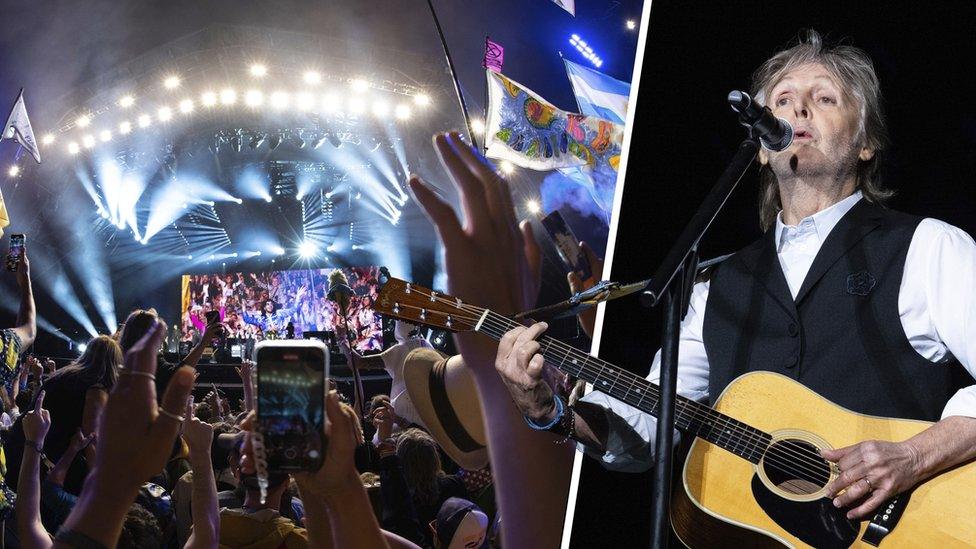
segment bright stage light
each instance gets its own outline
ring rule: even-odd
[[[541,212],[541,207],[538,201],[530,199],[526,201],[526,210],[533,214],[537,214]]]
[[[250,107],[258,107],[263,104],[264,99],[261,91],[255,90],[248,90],[245,95],[245,104]]]
[[[386,117],[389,113],[390,109],[388,104],[384,101],[376,101],[373,105],[372,110],[373,114],[378,117]]]
[[[314,244],[310,242],[306,241],[300,244],[298,249],[299,255],[303,258],[310,258],[315,255],[317,250]]]
[[[96,141],[94,136],[90,135],[85,135],[82,139],[82,145],[86,148],[90,148],[94,147]]]
[[[354,97],[349,99],[348,106],[350,113],[355,114],[362,114],[366,109],[366,102],[362,98]]]
[[[157,112],[157,119],[163,122],[169,121],[172,117],[172,111],[170,107],[160,107]]]
[[[232,105],[236,103],[237,97],[236,90],[229,88],[227,88],[220,91],[220,103],[224,105]]]
[[[87,343],[83,342],[77,344],[77,348],[80,353],[84,353],[87,349]]]
[[[421,93],[414,96],[414,101],[417,105],[421,106],[425,106],[429,105],[431,101],[429,95]]]
[[[150,125],[152,121],[151,117],[147,114],[143,114],[138,117],[137,121],[140,128],[144,128]]]
[[[208,91],[201,94],[201,101],[204,106],[210,107],[214,106],[217,102],[217,93],[210,91]]]
[[[189,260],[193,260],[193,255],[191,254],[187,256],[188,261]]]
[[[276,246],[271,249],[271,253],[275,255],[284,255],[286,251],[285,250],[285,249],[279,246]]]
[[[636,29],[636,22],[633,20],[627,20],[626,23],[626,27],[628,30],[632,30]]]
[[[368,91],[370,87],[370,83],[368,81],[361,79],[354,79],[350,81],[350,86],[352,90],[358,93],[362,93]]]
[[[231,257],[237,257],[239,256],[238,252],[235,252],[231,254]]]
[[[127,121],[124,121],[119,124],[119,130],[120,134],[127,134],[131,132],[131,123]]]
[[[276,91],[271,94],[270,99],[270,103],[272,108],[280,110],[286,108],[288,105],[289,98],[287,93],[282,91]]]
[[[243,200],[240,198],[233,198],[232,200],[238,204],[240,204],[239,205],[243,203]]]
[[[91,121],[91,117],[88,115],[82,115],[75,120],[75,124],[80,128],[84,128],[88,126]]]
[[[171,75],[164,78],[163,84],[166,89],[174,89],[180,87],[181,81],[179,77],[175,75]]]
[[[69,153],[70,154],[74,155],[79,153],[80,149],[78,143],[74,142],[70,142],[72,143],[69,143],[67,149]]]
[[[267,68],[264,64],[256,63],[251,65],[249,71],[252,76],[257,77],[264,77],[267,73]]]
[[[135,100],[132,95],[128,95],[121,97],[118,103],[120,107],[124,108],[128,108],[134,105]]]
[[[321,81],[321,76],[318,72],[314,71],[306,71],[303,76],[303,79],[306,84],[315,85],[319,84]]]
[[[271,203],[272,201],[272,197],[269,195],[268,195],[264,197],[264,199],[267,203]]]
[[[472,132],[476,135],[483,135],[485,130],[485,126],[484,122],[480,118],[476,118],[471,120],[471,128]]]
[[[11,177],[17,177],[20,173],[20,167],[16,165],[12,165],[9,169],[7,174]]]
[[[139,242],[143,245],[147,245],[148,243],[148,239],[147,237],[143,237]]]
[[[101,141],[103,142],[107,142],[111,140],[112,139],[112,135],[111,131],[107,130],[104,130],[100,132],[99,136]]]
[[[506,161],[501,161],[499,164],[499,168],[504,174],[509,175],[514,172],[514,166],[510,162]]]
[[[52,144],[55,140],[55,136],[52,134],[47,134],[43,136],[42,140],[42,144],[44,145],[48,145]]]
[[[194,104],[192,100],[188,99],[183,99],[179,104],[179,109],[181,113],[187,114],[192,112],[194,108]]]
[[[406,120],[410,118],[412,114],[412,112],[409,106],[402,104],[400,104],[395,107],[394,112],[395,117],[400,120]]]
[[[308,111],[312,109],[314,105],[314,98],[312,94],[307,92],[301,92],[296,95],[295,100],[296,104],[296,108],[302,111]]]

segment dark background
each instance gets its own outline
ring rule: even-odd
[[[649,277],[734,152],[744,135],[724,99],[731,89],[749,89],[751,72],[773,53],[788,45],[800,29],[808,28],[865,49],[874,60],[884,93],[893,145],[887,164],[887,184],[898,192],[890,205],[902,211],[941,219],[976,234],[976,192],[972,189],[976,166],[976,117],[974,113],[976,53],[976,4],[969,2],[910,3],[906,2],[799,2],[776,4],[765,2],[707,2],[655,0],[652,4],[612,270],[612,280],[631,281]],[[640,547],[649,544],[651,474],[608,473],[587,457],[579,487],[572,541],[573,547]],[[634,298],[609,304],[604,321],[600,357],[645,375],[660,341],[660,311],[642,309]],[[761,235],[758,220],[758,178],[754,167],[744,178],[702,244],[702,257],[708,258],[740,249]]]

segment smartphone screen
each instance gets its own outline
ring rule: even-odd
[[[12,234],[10,238],[9,248],[6,260],[6,267],[7,271],[13,272],[17,270],[23,253],[26,238],[24,234]]]
[[[269,472],[315,471],[321,467],[324,455],[324,437],[323,430],[325,419],[324,401],[326,381],[328,374],[328,352],[321,342],[313,340],[279,341],[262,341],[255,348],[257,368],[257,397],[256,401],[258,428],[262,432]]]
[[[579,245],[579,241],[557,209],[544,218],[541,221],[548,234],[555,245],[560,257],[569,271],[575,271],[582,281],[590,279],[593,274],[585,254]]]

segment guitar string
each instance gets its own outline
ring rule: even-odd
[[[766,433],[759,432],[771,439],[767,440],[758,434],[746,431],[746,438],[742,437],[743,429],[729,420],[751,429],[758,431],[754,428],[690,400],[693,418],[701,422],[702,415],[713,420],[714,423],[723,422],[727,434],[731,434],[733,430],[740,435],[738,440],[754,445],[752,450],[760,452],[766,461],[772,463],[771,457],[780,457],[778,470],[795,475],[798,471],[796,469],[786,470],[785,466],[794,465],[806,468],[804,472],[814,475],[815,479],[804,479],[817,484],[822,484],[829,479],[829,466],[828,462],[805,446],[795,444],[788,440],[778,441],[776,445],[770,445],[772,438]],[[456,301],[452,301],[441,296],[426,294],[419,288],[414,288],[418,294],[432,299],[432,301],[451,305],[478,316],[474,317],[457,317],[474,327],[486,309],[462,303],[458,305]],[[493,335],[499,339],[504,332],[519,324],[490,310],[482,326],[490,324],[500,332]],[[584,357],[584,366],[579,369],[584,372],[586,364],[595,358],[581,353],[576,349],[546,336],[545,341],[557,345],[562,345],[567,350],[567,357],[571,351],[579,353]],[[632,389],[634,381],[642,382],[651,388],[653,393],[657,388],[645,380],[624,371],[628,375],[632,376],[631,385]],[[598,378],[605,368],[602,364],[599,374],[592,368],[590,372]],[[735,454],[738,447],[738,443],[731,448],[725,448]],[[790,461],[790,453],[793,457],[802,459],[800,463]],[[687,404],[679,400],[678,404],[687,409]],[[405,306],[418,309],[425,309],[407,304]],[[652,394],[652,398],[659,399],[659,394]],[[698,428],[698,436],[705,438]],[[611,364],[600,361],[613,368]],[[622,400],[627,401],[626,397]]]
[[[744,429],[728,421],[731,420],[750,429],[756,430],[748,425],[723,415],[699,404],[700,410],[692,406],[691,417],[703,424],[702,415],[711,420],[713,424],[723,423],[728,435],[734,431],[739,434],[738,441],[752,444],[752,450],[763,454],[765,461],[773,465],[771,457],[780,457],[777,468],[784,472],[798,476],[796,469],[786,470],[787,466],[793,465],[805,467],[805,473],[813,475],[815,479],[805,478],[810,482],[821,485],[829,478],[829,463],[805,446],[794,444],[789,440],[779,441],[774,445],[770,445],[773,439],[767,440],[762,436]],[[474,326],[486,309],[463,303],[459,305],[454,301],[434,295],[432,301],[451,305],[470,313],[477,314],[477,318],[462,316],[457,318]],[[513,326],[513,321],[489,310],[483,326],[490,324],[492,328],[498,330],[494,335],[498,339]],[[561,346],[567,351],[566,356],[573,352],[582,353],[576,349],[552,338],[546,337],[545,342],[550,346]],[[653,393],[657,388],[645,380],[623,370],[621,371],[635,378],[631,382],[631,390],[635,381],[646,383],[652,389],[652,399],[659,399],[659,391],[657,395]],[[595,358],[585,354],[584,365],[579,368],[581,372],[585,371],[587,364]],[[599,373],[590,367],[590,372],[598,378],[605,368],[602,364]],[[418,294],[430,298],[431,294],[426,294],[419,288],[414,288]],[[801,458],[801,462],[790,461],[791,453],[792,457]],[[678,405],[688,409],[687,404],[679,400]],[[737,442],[731,450],[734,454],[738,446]],[[407,304],[405,306],[418,309],[425,309]],[[699,427],[697,435],[704,438]],[[688,416],[687,410],[683,410],[684,415]],[[491,316],[496,315],[501,321]],[[791,446],[793,451],[785,447]],[[612,365],[605,363],[613,369]],[[639,402],[643,402],[642,396]],[[764,435],[769,435],[760,431]],[[742,436],[743,431],[746,436]],[[622,400],[627,401],[626,397]]]

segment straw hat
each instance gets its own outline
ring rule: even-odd
[[[423,423],[431,434],[449,456],[464,469],[475,470],[485,467],[488,461],[483,415],[473,376],[464,363],[460,355],[449,356],[429,348],[419,348],[411,351],[406,357],[403,372],[407,392]]]

